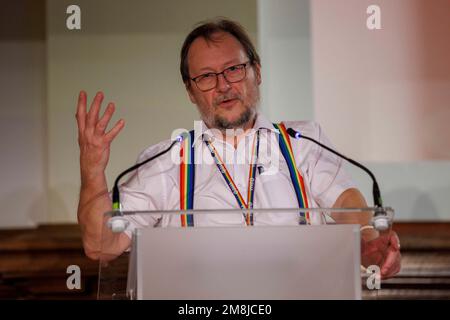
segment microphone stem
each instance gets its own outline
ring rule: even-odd
[[[178,140],[174,140],[169,147],[148,159],[136,164],[119,174],[115,181],[113,189],[112,201],[113,203],[113,210],[120,210],[120,195],[118,186],[121,178],[130,172],[149,162],[162,155],[166,153],[174,146],[177,141]]]
[[[370,175],[373,181],[373,193],[374,203],[376,207],[382,207],[382,201],[380,192],[378,184],[375,177],[371,171],[367,168],[361,164],[352,159],[347,157],[336,151],[319,142],[314,139],[304,135],[300,134],[300,137],[311,141],[317,144],[323,148],[335,154],[351,163],[356,166],[360,168]]]

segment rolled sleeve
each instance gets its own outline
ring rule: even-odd
[[[161,218],[161,214],[132,214],[133,211],[158,211],[165,210],[167,206],[167,196],[170,190],[174,188],[173,182],[169,174],[165,174],[168,170],[165,159],[158,158],[144,165],[133,172],[126,182],[119,187],[121,198],[122,211],[131,213],[125,216],[129,222],[129,226],[125,232],[130,239],[135,228],[152,227],[156,225]],[[145,150],[139,157],[137,162],[142,162],[165,148],[167,143],[162,143]]]
[[[319,205],[321,207],[326,207],[331,208],[334,204],[339,196],[346,190],[350,188],[355,188],[356,186],[349,174],[345,171],[343,163],[345,160],[323,148],[316,144],[313,150],[313,160],[311,163],[311,169],[312,173],[311,178],[311,192],[314,199]],[[317,123],[314,123],[315,127],[315,139],[325,145],[333,149],[334,148]]]

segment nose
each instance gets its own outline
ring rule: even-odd
[[[223,74],[219,74],[217,77],[217,90],[220,92],[225,92],[229,90],[231,86],[230,85],[230,84],[225,78]]]

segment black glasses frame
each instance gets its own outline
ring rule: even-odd
[[[224,78],[227,82],[232,83],[236,83],[241,81],[246,78],[247,65],[248,66],[252,64],[252,62],[250,61],[246,61],[248,62],[238,64],[228,67],[222,71],[217,73],[213,72],[208,72],[195,77],[189,79],[191,80],[195,83],[197,87],[200,91],[205,92],[209,91],[213,89],[217,86],[218,78],[219,75],[223,75]],[[233,68],[239,67],[243,66],[244,68],[244,74],[242,78],[238,80],[232,81],[230,81],[227,77],[225,72]],[[215,85],[208,89],[201,89],[198,84],[199,79],[200,79],[207,75],[214,75],[215,77]]]

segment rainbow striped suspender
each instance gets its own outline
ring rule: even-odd
[[[183,140],[180,152],[180,156],[181,160],[180,165],[180,210],[192,210],[194,205],[194,196],[195,176],[194,145],[193,147],[194,135],[194,131],[192,130],[186,139]],[[181,214],[181,227],[190,227],[194,226],[194,218],[193,214]]]
[[[183,140],[180,152],[181,161],[180,164],[180,210],[192,210],[194,203],[195,172],[194,153],[194,147],[193,143],[194,139],[194,132],[193,129],[187,139]],[[299,208],[308,208],[308,201],[303,178],[296,165],[293,150],[290,141],[289,136],[283,123],[273,124],[275,128],[279,130],[279,147],[288,166],[292,183],[297,197]],[[190,227],[194,226],[194,218],[192,214],[181,214],[181,227]],[[300,224],[305,224],[309,223],[310,218],[308,213],[300,212]]]
[[[292,183],[294,187],[298,202],[299,208],[308,208],[308,201],[304,184],[303,178],[298,169],[296,165],[295,159],[288,133],[287,133],[285,125],[282,123],[277,124],[273,124],[275,128],[279,130],[279,146],[288,166]],[[303,224],[309,223],[309,216],[308,212],[305,219],[305,213],[301,212],[300,215],[301,219],[300,223]]]

